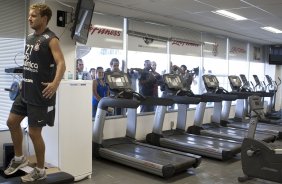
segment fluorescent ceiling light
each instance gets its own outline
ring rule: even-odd
[[[270,32],[275,33],[282,33],[282,31],[273,27],[262,27],[260,28]]]
[[[118,31],[122,31],[122,29],[120,28],[107,26],[101,25],[94,25],[94,27],[105,29],[115,30]]]
[[[154,25],[163,26],[167,26],[167,25],[159,23],[158,23],[147,21],[144,22],[150,24]]]
[[[203,52],[209,53],[213,53],[212,52],[211,50],[203,50]]]
[[[212,45],[216,45],[216,43],[212,42],[203,42],[206,44]]]
[[[167,46],[166,45],[158,44],[150,44],[151,47],[166,48]]]
[[[244,17],[230,12],[225,10],[219,10],[215,11],[211,11],[214,13],[234,20],[246,20],[248,19]]]

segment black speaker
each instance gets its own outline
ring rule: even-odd
[[[14,156],[14,148],[12,143],[4,143],[3,146],[3,167],[6,168],[7,168],[11,160]]]
[[[59,10],[57,10],[57,26],[60,27],[65,27],[66,19],[66,12]]]

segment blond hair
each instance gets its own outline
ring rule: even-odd
[[[46,16],[47,18],[47,25],[52,16],[52,11],[49,6],[45,5],[47,4],[39,3],[35,3],[37,4],[32,4],[30,7],[30,9],[38,9],[40,13],[40,15],[41,17]]]

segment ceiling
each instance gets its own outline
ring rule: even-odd
[[[271,26],[282,30],[282,0],[93,0],[96,2],[95,11],[115,15],[140,19],[148,21],[171,25],[173,26],[184,27],[201,31],[224,35],[243,40],[251,41],[256,43],[267,44],[282,44],[282,33],[278,34],[267,32],[259,27]],[[219,10],[219,9],[223,9],[240,15],[247,18],[249,20],[237,21],[212,13],[212,11]],[[64,0],[68,2],[72,0]]]

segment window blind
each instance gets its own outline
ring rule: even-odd
[[[26,9],[27,1],[11,0],[1,0],[0,13],[0,19],[1,17],[0,26],[0,92],[0,123],[5,125],[13,101],[9,100],[9,93],[3,89],[10,88],[13,81],[19,80],[19,76],[5,73],[5,68],[9,68],[18,66],[23,64],[23,56],[25,39],[26,21]]]

